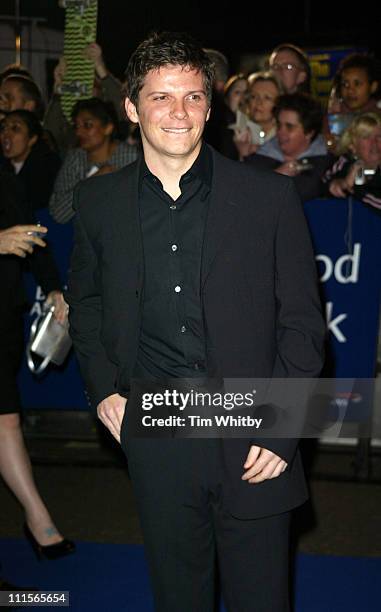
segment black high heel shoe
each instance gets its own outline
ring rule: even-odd
[[[45,558],[49,560],[54,560],[72,553],[75,552],[75,543],[69,540],[64,539],[60,542],[54,544],[48,545],[43,545],[39,544],[33,535],[26,523],[24,523],[24,533],[26,538],[30,543],[38,559],[41,560]]]

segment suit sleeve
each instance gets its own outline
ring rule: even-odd
[[[117,372],[117,366],[109,360],[101,340],[102,310],[102,301],[97,257],[93,245],[90,240],[78,206],[80,198],[80,188],[75,190],[74,203],[77,212],[75,219],[75,238],[68,284],[68,289],[65,294],[65,298],[70,307],[69,315],[70,331],[82,375],[91,404],[95,408],[103,399],[116,392],[115,383]]]
[[[289,184],[280,208],[275,241],[276,297],[278,304],[277,327],[277,353],[272,374],[273,379],[292,378],[313,378],[318,377],[323,365],[326,328],[322,315],[317,280],[316,266],[309,232],[301,203],[292,181],[288,181]],[[280,438],[274,439],[264,438],[253,440],[254,444],[268,448],[290,463],[294,456],[298,443],[298,439]]]

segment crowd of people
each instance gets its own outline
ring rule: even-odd
[[[32,270],[50,302],[54,303],[56,319],[62,322],[67,315],[60,280],[50,250],[41,236],[47,229],[34,224],[39,209],[48,208],[53,219],[61,224],[70,222],[75,215],[73,203],[76,186],[92,177],[111,173],[135,161],[141,154],[141,137],[135,123],[130,121],[122,110],[122,84],[107,69],[100,46],[94,42],[84,50],[85,57],[94,63],[95,75],[93,96],[73,105],[70,123],[62,110],[60,93],[66,69],[64,57],[60,59],[54,73],[54,91],[46,109],[39,87],[27,69],[17,65],[7,66],[0,75],[0,273],[4,294],[1,301],[0,334],[0,372],[3,388],[0,410],[0,473],[25,510],[25,532],[39,554],[51,558],[73,552],[76,548],[57,529],[36,487],[20,426],[20,402],[16,379],[23,350],[22,321],[25,299],[22,289],[22,272],[27,266]],[[345,198],[350,194],[381,215],[381,121],[380,84],[374,59],[368,54],[353,54],[342,60],[334,80],[328,105],[325,110],[311,92],[311,69],[306,52],[292,44],[280,44],[269,55],[267,69],[248,74],[230,74],[228,62],[221,52],[211,49],[205,50],[215,65],[215,78],[212,96],[212,110],[205,134],[206,141],[224,155],[240,163],[262,168],[291,178],[302,201],[325,196]]]
[[[343,152],[350,153],[358,175],[357,182],[363,180],[362,189],[355,192],[356,197],[379,213],[381,209],[379,199],[379,183],[381,156],[381,134],[376,126],[373,131],[363,129],[361,139],[367,143],[348,150],[348,142],[359,118],[372,113],[376,116],[381,114],[381,95],[376,61],[368,54],[354,53],[344,57],[333,80],[332,89],[326,109],[311,93],[311,70],[307,56],[303,50],[291,44],[282,44],[275,48],[268,58],[267,70],[252,73],[246,76],[242,74],[233,75],[227,80],[223,89],[215,92],[219,107],[224,107],[224,112],[219,111],[219,129],[214,128],[209,141],[227,157],[256,165],[270,168],[279,173],[293,178],[301,199],[305,201],[330,194],[336,197],[346,197],[354,192],[352,188],[340,190],[328,184],[343,162],[341,158]]]
[[[364,113],[381,113],[381,88],[377,63],[370,54],[353,53],[342,60],[334,77],[326,109],[311,93],[311,67],[306,53],[294,44],[279,44],[268,56],[267,69],[247,74],[230,74],[228,61],[222,53],[213,49],[206,49],[214,63],[216,72],[212,101],[212,111],[205,133],[205,140],[220,152],[231,159],[272,168],[275,172],[293,177],[302,201],[330,194],[340,197],[353,191],[328,187],[331,174],[335,174],[352,129],[351,123]],[[3,170],[15,175],[28,193],[28,198],[34,210],[48,206],[53,219],[59,223],[67,223],[73,216],[72,202],[75,185],[91,176],[111,172],[135,160],[139,153],[140,142],[139,131],[127,118],[123,109],[122,83],[107,69],[99,44],[91,43],[84,51],[84,57],[93,62],[95,75],[92,98],[78,102],[73,108],[70,123],[63,112],[60,93],[66,69],[65,58],[61,57],[54,71],[53,94],[46,108],[38,85],[25,67],[13,65],[7,66],[0,75],[0,94],[1,140],[0,163]],[[352,148],[351,155],[371,197],[361,198],[362,190],[356,192],[358,198],[379,212],[378,186],[381,146],[377,137],[379,127],[375,127],[368,141],[373,156],[364,158]]]

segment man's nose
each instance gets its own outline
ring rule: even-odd
[[[174,100],[171,107],[170,114],[172,116],[176,118],[177,119],[184,119],[187,115],[187,111],[183,99],[178,99],[180,100]]]

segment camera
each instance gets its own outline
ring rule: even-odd
[[[363,185],[375,174],[376,170],[372,168],[368,168],[360,167],[359,168],[356,174],[355,181],[355,185]]]

